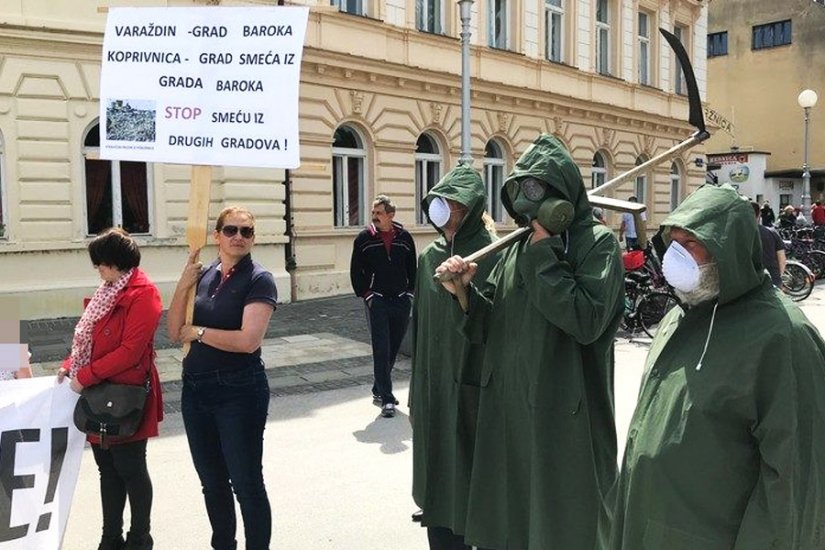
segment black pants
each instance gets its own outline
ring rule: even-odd
[[[131,516],[130,534],[134,537],[143,537],[149,534],[153,489],[146,462],[146,452],[147,440],[112,445],[106,450],[96,444],[92,444],[92,451],[99,470],[103,521],[103,538],[117,538],[122,536],[123,520],[123,513],[127,496],[129,500]]]
[[[448,528],[440,527],[428,527],[427,531],[430,550],[473,550],[470,546],[465,545],[463,537],[455,534]]]
[[[405,334],[409,318],[411,303],[410,298],[405,295],[400,297],[390,297],[374,296],[370,301],[371,303],[367,309],[373,354],[374,368],[374,379],[373,394],[379,396],[383,404],[394,403],[395,399],[392,389],[391,373],[399,349]]]

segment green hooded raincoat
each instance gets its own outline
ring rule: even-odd
[[[428,194],[422,205],[425,211],[436,196],[458,201],[469,208],[464,220],[450,243],[441,235],[424,249],[419,257],[413,313],[414,340],[410,402],[413,430],[413,498],[423,512],[422,525],[450,528],[456,534],[463,535],[475,435],[482,353],[482,346],[471,344],[461,336],[460,327],[453,316],[454,301],[446,290],[432,278],[437,266],[452,255],[466,256],[491,243],[495,238],[485,227],[481,218],[486,206],[485,186],[478,173],[469,167],[459,166],[446,175]],[[498,258],[496,254],[479,263],[479,273],[486,278]]]
[[[613,340],[623,312],[623,269],[618,242],[610,230],[594,221],[579,170],[559,140],[541,134],[521,157],[508,181],[530,175],[545,182],[575,205],[575,217],[567,233],[529,244],[529,239],[509,246],[481,291],[470,285],[470,305],[464,329],[470,341],[486,343],[482,371],[476,442],[465,541],[483,548],[533,550],[590,550],[595,546],[597,519],[603,509],[604,497],[616,478],[616,440],[613,405]],[[501,193],[505,207],[514,215],[509,197]]]
[[[752,550],[773,549],[818,550],[825,548],[825,343],[800,310],[775,289],[761,264],[761,243],[751,206],[730,187],[702,186],[664,221],[665,228],[675,226],[690,231],[709,250],[719,268],[720,288],[719,300],[684,309],[674,308],[662,322],[649,352],[639,400],[629,430],[621,476],[616,486],[616,506],[610,536],[602,547],[617,550]]]

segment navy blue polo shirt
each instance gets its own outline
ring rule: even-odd
[[[273,276],[260,265],[252,261],[251,255],[247,254],[232,269],[228,277],[221,282],[223,278],[219,259],[208,266],[202,274],[197,286],[194,309],[193,324],[208,329],[241,330],[244,308],[248,303],[263,302],[276,306],[277,291]],[[193,340],[188,354],[182,363],[186,373],[199,373],[220,370],[236,370],[249,367],[261,368],[260,348],[251,353],[231,352],[224,351]]]

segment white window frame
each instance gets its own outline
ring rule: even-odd
[[[651,27],[652,15],[644,11],[639,11],[637,20],[638,26],[637,32],[638,48],[637,52],[638,56],[638,83],[646,85],[651,85],[652,79],[651,71],[652,63]],[[644,30],[642,23],[643,18],[645,21]]]
[[[674,54],[673,58],[674,80],[674,93],[680,95],[686,95],[687,93],[685,80],[682,68]],[[684,26],[677,24],[674,27],[674,34],[684,46],[686,51],[690,51],[690,45],[685,42],[685,38],[688,34],[688,29]]]
[[[611,75],[611,57],[612,53],[611,34],[611,11],[610,0],[596,0],[596,14],[598,14],[598,4],[603,2],[606,21],[600,21],[596,15],[595,30],[596,38],[595,43],[596,47],[595,64],[596,73]],[[605,52],[604,58],[602,55],[603,48]]]
[[[671,166],[670,177],[670,208],[671,212],[678,207],[681,193],[681,189],[682,173],[681,168],[677,162],[673,162]]]
[[[358,148],[332,147],[332,160],[333,192],[340,208],[336,212],[333,202],[334,227],[359,227],[366,224],[366,163],[367,153],[362,135],[352,126],[345,124],[338,127],[336,131],[342,128],[346,128],[356,136]],[[353,225],[349,225],[349,212],[350,208],[349,193],[349,173],[347,169],[350,159],[354,159],[359,164],[358,198],[358,219]]]
[[[442,0],[416,0],[416,28],[420,31],[438,34],[444,34],[444,23],[445,17],[444,8],[444,4]],[[434,15],[434,29],[427,28],[428,16],[431,9]]]
[[[598,150],[594,155],[591,167],[591,190],[603,184],[607,181],[608,163],[606,156]],[[597,157],[601,159],[602,166],[598,166],[596,162]]]
[[[123,227],[123,203],[121,189],[121,162],[117,160],[108,160],[100,159],[100,151],[97,147],[82,145],[82,157],[84,161],[82,167],[84,198],[83,206],[84,218],[84,232],[87,237],[91,237],[95,235],[89,231],[89,213],[87,207],[86,193],[87,189],[86,170],[85,159],[109,163],[111,179],[112,213],[112,227]],[[147,216],[149,231],[142,233],[131,233],[132,235],[149,236],[155,232],[154,207],[154,197],[153,164],[146,162],[147,209]],[[90,133],[99,125],[99,119],[90,124],[83,136],[83,144]]]
[[[488,0],[488,44],[490,47],[504,50],[509,49],[510,44],[509,19],[510,0]],[[496,18],[495,19],[497,1],[502,7],[502,41],[496,42],[495,28]]]
[[[545,58],[552,61],[561,63],[565,61],[565,41],[566,37],[565,28],[565,19],[564,0],[556,0],[558,5],[554,4],[554,0],[545,0]],[[553,42],[554,30],[557,30],[558,44]],[[559,50],[554,54],[553,50],[554,46]]]
[[[437,153],[423,153],[416,151],[414,155],[415,163],[416,216],[416,222],[420,225],[428,224],[428,219],[426,213],[422,210],[421,203],[431,188],[437,184],[441,177],[443,164],[443,159],[439,142],[434,136],[425,132],[421,137],[425,137],[431,141]],[[437,170],[436,175],[431,181],[430,176],[430,169],[434,164]]]
[[[354,0],[356,7],[356,11],[349,11],[347,8],[348,0],[330,0],[330,5],[338,7],[339,11],[356,15],[364,16],[366,14],[364,2],[363,0]]]
[[[648,177],[648,173],[642,173],[637,176],[634,183],[634,196],[638,198],[639,203],[644,204],[646,203]],[[639,156],[636,161],[636,167],[649,160],[643,156]]]
[[[501,189],[504,183],[506,167],[506,159],[504,155],[504,149],[500,143],[495,139],[490,139],[485,148],[485,156],[483,160],[484,172],[484,181],[487,197],[487,209],[492,218],[497,222],[503,222],[504,218],[505,210],[501,201]],[[487,156],[487,150],[491,145],[496,149],[499,156]]]

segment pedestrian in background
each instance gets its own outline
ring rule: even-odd
[[[191,345],[183,363],[182,413],[192,459],[202,485],[207,512],[212,529],[211,546],[216,550],[235,550],[236,523],[234,491],[240,506],[247,550],[268,550],[271,536],[271,510],[262,473],[263,438],[270,397],[269,386],[261,355],[261,344],[277,302],[277,291],[272,274],[252,259],[251,252],[255,242],[255,218],[248,209],[228,206],[217,217],[213,238],[218,248],[218,258],[204,268],[198,260],[199,251],[190,252],[168,312],[168,332],[170,339]],[[188,292],[196,285],[193,323],[185,325],[185,310]]]
[[[766,200],[763,204],[761,208],[761,225],[768,227],[772,227],[774,223],[775,219],[775,214],[768,201]]]
[[[113,228],[100,233],[88,244],[90,260],[103,281],[88,302],[75,328],[71,352],[58,371],[58,382],[70,375],[72,389],[79,393],[85,388],[105,382],[140,386],[148,383],[149,389],[145,404],[143,420],[135,434],[124,440],[108,442],[103,447],[99,437],[91,433],[87,435],[99,472],[103,522],[101,540],[97,550],[150,550],[154,547],[150,529],[153,489],[146,462],[147,439],[158,435],[158,424],[163,418],[163,408],[159,378],[154,361],[155,354],[153,339],[163,309],[158,289],[139,267],[141,256],[137,243],[123,229]],[[128,496],[131,518],[129,531],[124,543],[122,532],[124,507]]]
[[[812,222],[815,227],[825,226],[825,206],[823,206],[820,200],[817,200],[812,208],[811,213]]]
[[[453,299],[433,278],[436,267],[452,255],[466,256],[495,241],[495,226],[485,212],[487,201],[484,184],[479,174],[469,166],[459,165],[442,178],[430,191],[422,202],[422,208],[440,235],[423,250],[419,258],[413,310],[413,355],[409,402],[413,433],[413,499],[423,511],[421,522],[427,529],[430,550],[471,550],[463,541],[475,436],[483,354],[483,347],[456,337],[458,328]],[[495,253],[479,263],[478,278],[484,280],[498,259]]]
[[[786,205],[783,210],[779,217],[779,229],[793,229],[796,224],[796,213],[794,207],[791,205]]]
[[[825,399],[825,342],[798,307],[775,290],[761,264],[762,248],[753,211],[731,186],[704,186],[687,198],[663,223],[663,235],[669,246],[663,260],[664,275],[682,300],[660,324],[650,350],[638,402],[629,430],[621,475],[614,489],[616,505],[609,538],[599,547],[609,550],[669,549],[751,549],[774,548],[814,550],[825,548]]]
[[[630,251],[640,249],[635,221],[633,214],[626,212],[622,214],[622,220],[619,231],[619,242],[624,238],[626,245],[626,250]],[[638,202],[637,197],[631,195],[628,199],[629,202]],[[642,211],[641,216],[642,221],[646,221],[646,213]]]
[[[785,248],[783,240],[775,229],[758,224],[758,230],[760,234],[762,264],[770,275],[772,283],[778,288],[782,288],[782,282],[781,277],[784,272],[786,260]],[[760,210],[757,202],[752,202],[751,204],[757,219],[760,220]]]
[[[372,203],[372,223],[360,232],[354,241],[350,269],[352,287],[356,295],[363,299],[371,337],[374,367],[373,401],[382,407],[382,417],[393,417],[398,401],[393,393],[391,372],[408,325],[416,275],[416,253],[415,244],[411,236],[399,222],[394,221],[396,206],[386,195],[378,195]]]
[[[534,233],[506,249],[487,280],[472,284],[477,267],[454,255],[437,269],[463,275],[443,285],[452,293],[457,283],[467,287],[469,308],[464,316],[454,303],[455,316],[462,321],[463,333],[472,343],[484,343],[477,428],[464,542],[487,549],[594,549],[598,516],[606,511],[604,497],[617,475],[617,448],[613,404],[614,339],[624,310],[623,268],[619,245],[611,230],[595,222],[579,169],[562,144],[554,136],[540,135],[524,153],[505,182],[500,199],[512,218],[531,224]],[[560,200],[572,202],[573,218],[568,229],[552,236],[536,219],[543,205],[551,207]]]

